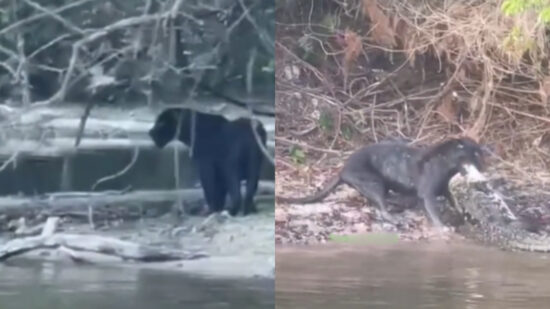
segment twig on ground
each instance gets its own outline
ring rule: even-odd
[[[119,257],[123,261],[153,262],[181,260],[189,260],[207,257],[206,253],[198,252],[189,252],[178,250],[169,250],[158,247],[139,244],[114,238],[94,235],[86,235],[66,234],[56,233],[59,218],[55,217],[49,217],[45,225],[41,235],[16,239],[10,241],[0,247],[0,262],[21,254],[40,249],[54,249],[65,248],[71,251],[86,253],[97,253],[109,256]]]

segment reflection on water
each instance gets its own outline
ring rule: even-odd
[[[145,309],[160,308],[164,309],[179,308],[274,308],[273,280],[217,281],[188,277],[175,273],[115,268],[103,268],[95,266],[70,266],[52,263],[35,263],[19,261],[13,261],[8,264],[0,264],[0,309],[112,309]]]
[[[297,308],[305,309],[344,308],[390,308],[394,309],[407,308],[550,308],[550,255],[503,251],[467,245],[433,244],[400,244],[395,246],[384,246],[344,247],[340,246],[305,248],[277,248],[276,266],[276,301],[278,309]]]

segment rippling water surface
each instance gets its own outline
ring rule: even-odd
[[[550,308],[550,255],[515,252],[509,252],[469,245],[429,244],[400,244],[393,246],[364,246],[360,247],[328,246],[301,248],[277,248],[276,266],[276,301],[278,309],[297,308],[303,309],[346,308],[390,308],[394,309],[431,308]]]
[[[105,268],[94,266],[77,266],[55,263],[40,263],[23,261],[11,262],[7,264],[0,264],[0,309],[108,309],[113,308],[117,309],[190,308],[274,308],[273,280],[222,281],[190,277],[175,273],[121,268]]]

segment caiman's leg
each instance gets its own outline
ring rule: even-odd
[[[467,214],[466,213],[465,210],[461,205],[457,204],[456,200],[452,194],[447,186],[443,191],[443,195],[448,201],[452,208],[453,208],[463,215]]]

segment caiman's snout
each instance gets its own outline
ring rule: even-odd
[[[464,176],[470,181],[476,182],[477,181],[484,181],[487,179],[486,178],[483,174],[475,165],[471,164],[467,164],[461,167],[465,172],[464,174],[460,173]]]

